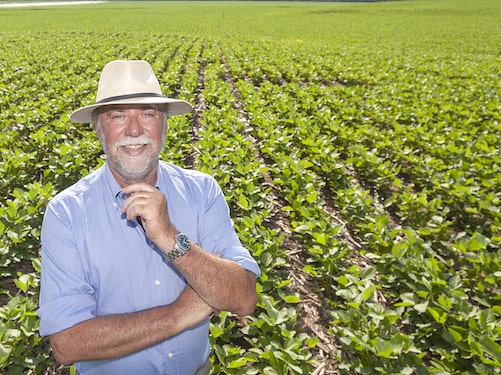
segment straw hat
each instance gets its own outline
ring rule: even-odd
[[[92,119],[92,112],[98,108],[106,105],[119,104],[167,104],[167,112],[168,116],[178,115],[186,113],[191,111],[193,107],[186,101],[170,98],[163,95],[158,81],[149,62],[138,60],[127,61],[123,60],[110,61],[104,68],[99,81],[97,95],[95,104],[89,105],[81,108],[77,110],[70,115],[70,120],[80,123],[91,123]]]

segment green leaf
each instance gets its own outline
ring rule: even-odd
[[[240,195],[238,198],[238,200],[239,206],[245,210],[249,210],[250,206],[250,202],[249,201],[244,195]]]
[[[295,295],[288,295],[285,297],[285,301],[288,303],[293,304],[298,303],[300,302],[300,298],[299,294]]]
[[[501,365],[501,346],[490,337],[486,336],[487,335],[482,335],[479,339],[479,343],[483,350],[488,353],[495,358],[498,363],[498,365]]]
[[[305,224],[297,226],[294,230],[297,233],[302,233],[300,234],[307,233],[310,231],[309,225],[308,227],[306,224]]]
[[[230,361],[227,365],[227,367],[232,369],[237,368],[239,368],[245,366],[247,363],[247,359],[244,357],[243,357]]]
[[[445,312],[441,313],[440,310],[434,308],[430,306],[428,306],[426,310],[433,318],[437,323],[443,324],[446,322],[448,314]]]
[[[379,357],[386,358],[390,358],[401,353],[403,346],[403,341],[401,337],[394,337],[390,340],[384,340],[378,337],[376,340],[376,353]]]
[[[472,251],[481,251],[485,249],[489,243],[486,237],[477,233],[473,236],[472,236],[468,242],[468,249]]]

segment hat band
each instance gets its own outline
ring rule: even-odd
[[[116,96],[105,98],[100,100],[95,104],[100,104],[109,102],[122,100],[134,98],[145,97],[160,97],[160,98],[164,97],[163,95],[156,93],[134,93],[136,94],[131,94]]]

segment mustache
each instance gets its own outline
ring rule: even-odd
[[[115,147],[119,147],[135,145],[148,145],[153,143],[152,139],[145,135],[141,135],[137,137],[125,137],[115,143]]]

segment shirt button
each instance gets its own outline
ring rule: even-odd
[[[171,352],[168,353],[168,358],[172,358],[173,357],[173,353]]]
[[[159,280],[155,280],[154,283],[154,285],[158,286],[159,284],[160,286],[160,281]]]
[[[155,246],[152,242],[150,245],[151,250],[152,248],[153,250]]]

